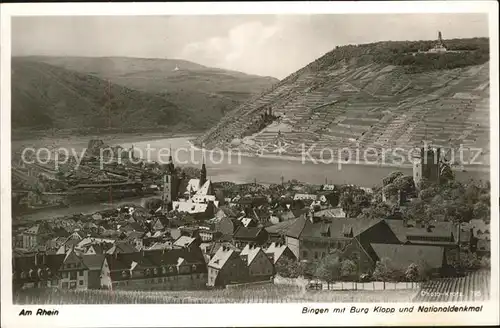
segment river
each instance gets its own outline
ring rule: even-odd
[[[174,156],[175,165],[183,165],[197,167],[201,167],[202,160],[204,156],[207,170],[207,177],[215,182],[222,181],[229,181],[237,183],[255,182],[265,184],[281,182],[282,176],[285,181],[293,179],[303,182],[315,184],[321,184],[325,182],[336,184],[353,184],[366,187],[371,187],[380,183],[382,179],[392,172],[398,170],[406,174],[412,175],[412,168],[383,167],[372,165],[343,164],[340,168],[337,164],[330,164],[306,162],[274,158],[239,156],[233,153],[231,157],[227,154],[205,152],[203,157],[201,150],[193,149],[187,137],[145,140],[143,137],[138,140],[131,140],[121,139],[119,145],[125,148],[134,147],[136,155],[149,160],[160,160],[165,162],[171,149]],[[72,206],[68,208],[50,209],[43,210],[33,213],[22,215],[22,219],[33,220],[70,215],[76,213],[90,213],[128,203],[141,204],[144,198],[134,198],[117,202],[112,204],[102,203]],[[489,180],[489,173],[480,171],[455,171],[456,178],[461,181],[472,179]],[[86,146],[86,142],[79,141],[72,144],[64,143],[65,147],[74,147],[76,152],[81,152],[82,148]]]

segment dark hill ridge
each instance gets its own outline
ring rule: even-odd
[[[33,56],[31,57],[14,57],[12,63],[12,119],[13,127],[60,128],[96,128],[111,127],[124,129],[154,126],[177,126],[184,129],[201,131],[208,128],[217,122],[226,112],[251,96],[253,92],[260,92],[279,80],[272,78],[255,76],[237,72],[211,68],[183,60],[130,58],[120,57],[55,57]],[[114,98],[110,112],[104,100],[108,80],[111,86],[111,94]]]
[[[465,147],[482,147],[489,150],[489,39],[467,39],[445,40],[446,47],[452,51],[440,54],[426,52],[435,45],[435,41],[401,42],[383,42],[354,46],[338,47],[275,85],[272,89],[239,106],[229,113],[216,125],[196,140],[196,145],[203,143],[206,147],[239,148],[252,154],[258,150],[257,143],[273,143],[281,133],[280,139],[291,145],[285,155],[300,156],[302,144],[308,148],[315,143],[317,152],[325,147],[339,149],[344,147],[361,148],[373,147],[378,149],[399,147],[409,149],[422,144],[423,138],[435,144],[454,148],[461,144]],[[266,116],[270,109],[277,120]]]
[[[194,92],[206,95],[228,97],[232,100],[239,101],[248,99],[251,95],[260,93],[280,81],[276,78],[251,75],[235,71],[208,67],[185,60],[173,59],[140,58],[124,57],[66,57],[32,56],[24,58],[34,61],[46,63],[82,73],[94,75],[139,91],[170,94],[177,93],[187,96]]]
[[[44,63],[14,58],[12,62],[12,128],[32,127],[41,128],[84,128],[88,127],[97,128],[159,125],[174,126],[190,120],[191,113],[182,110],[176,105],[162,97],[130,89],[113,83],[109,83],[97,77],[78,73]],[[191,127],[196,126],[195,121]]]

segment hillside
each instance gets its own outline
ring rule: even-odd
[[[188,110],[199,115],[198,121],[203,122],[202,128],[207,128],[217,123],[225,113],[248,99],[252,96],[268,89],[280,80],[274,78],[250,75],[239,72],[208,67],[195,63],[183,60],[116,57],[60,57],[30,56],[22,59],[48,64],[84,74],[91,75],[136,90],[161,95],[165,97],[183,110]]]
[[[448,52],[440,54],[426,52],[434,46],[435,41],[403,42],[382,42],[371,44],[338,47],[275,85],[272,89],[239,106],[229,113],[216,125],[196,140],[196,144],[207,147],[238,148],[246,152],[255,153],[262,149],[258,146],[275,142],[279,139],[288,144],[286,152],[287,156],[300,156],[303,143],[307,151],[314,144],[313,156],[319,156],[321,148],[340,149],[344,147],[365,149],[369,147],[411,149],[425,139],[436,145],[455,148],[462,144],[466,147],[484,147],[488,153],[489,144],[489,39],[445,39]],[[262,154],[272,154],[273,148],[269,147]]]
[[[200,122],[190,122],[191,113],[168,101],[163,97],[138,91],[102,80],[93,76],[78,73],[43,63],[35,62],[14,58],[12,62],[12,128],[69,129],[123,127],[143,127],[159,125],[174,126],[187,122],[191,123],[187,127],[196,127]]]

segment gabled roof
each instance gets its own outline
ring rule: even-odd
[[[278,260],[279,260],[281,256],[287,248],[288,246],[284,244],[278,244],[274,242],[265,250],[266,255],[267,254],[273,254],[274,256],[273,258],[275,264]]]
[[[258,253],[262,251],[263,250],[259,247],[253,247],[248,244],[247,244],[241,252],[240,255],[247,256],[247,266],[249,266],[257,255]]]
[[[444,252],[444,247],[438,246],[408,245],[404,244],[371,244],[371,245],[377,257],[376,261],[388,257],[396,267],[400,269],[406,269],[411,264],[418,264],[425,263],[432,268],[441,268],[443,264]]]
[[[196,195],[199,196],[208,196],[212,186],[212,184],[211,180],[208,180],[197,190]]]
[[[106,254],[123,253],[130,253],[137,252],[137,249],[132,245],[128,243],[124,242],[116,242],[107,252],[106,250]]]
[[[200,188],[200,179],[190,179],[187,184],[185,193],[189,194],[190,193],[196,193]]]
[[[238,256],[238,252],[232,249],[228,249],[223,247],[221,247],[214,255],[210,261],[209,260],[208,266],[214,268],[219,269],[223,268],[230,258],[237,256]]]
[[[103,254],[96,254],[94,255],[83,255],[82,258],[84,265],[90,270],[100,270],[102,267],[105,257]]]

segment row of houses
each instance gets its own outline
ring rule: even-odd
[[[19,288],[101,289],[119,289],[142,290],[155,289],[178,290],[203,289],[209,287],[222,287],[228,284],[270,280],[275,274],[275,264],[286,257],[294,259],[294,255],[285,245],[273,243],[266,249],[253,245],[247,245],[242,251],[228,243],[221,243],[203,251],[191,238],[183,236],[177,242],[179,247],[157,250],[117,250],[103,253],[83,252],[73,248],[62,254],[52,254],[40,253],[13,257],[13,287]]]

